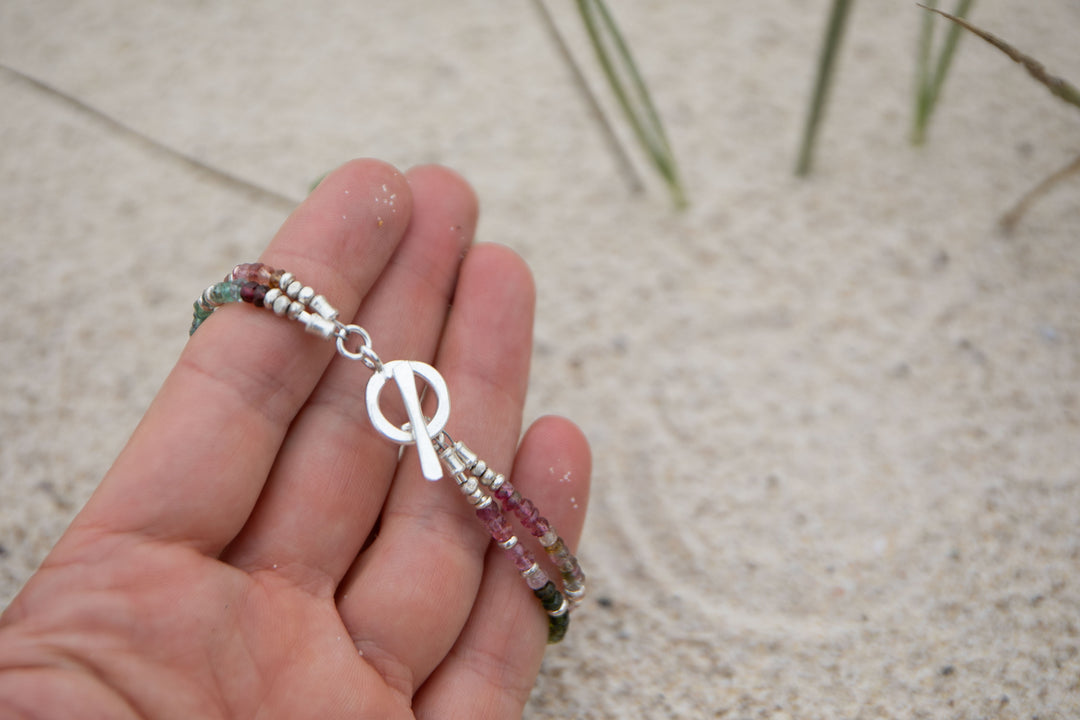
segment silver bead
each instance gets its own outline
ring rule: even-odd
[[[282,296],[280,289],[276,288],[270,288],[264,297],[264,307],[272,311],[274,304],[278,298]]]
[[[585,594],[585,588],[583,584],[575,583],[566,583],[563,590],[565,596],[570,599],[572,603],[577,604]]]
[[[272,309],[274,313],[279,316],[284,316],[292,302],[286,295],[281,295],[275,299]]]
[[[534,562],[529,568],[521,573],[522,577],[528,580],[533,577],[537,575],[542,570],[538,562]]]
[[[516,535],[511,535],[511,537],[504,542],[499,543],[500,547],[505,550],[509,550],[516,546],[518,542]]]
[[[469,477],[466,482],[461,485],[461,490],[463,494],[467,495],[471,495],[475,493],[478,489],[478,484],[475,478]]]
[[[484,460],[477,459],[475,463],[471,466],[471,471],[475,476],[480,477],[484,475],[489,469]]]
[[[490,482],[490,487],[493,491],[497,491],[504,483],[506,479],[504,475],[500,473],[496,475],[494,479]]]
[[[451,474],[456,476],[462,474],[467,468],[453,446],[440,453],[444,463]],[[464,480],[459,480],[460,485]]]
[[[462,442],[457,442],[455,445],[455,449],[464,462],[465,466],[471,469],[478,463],[478,456]]]
[[[308,304],[311,310],[328,320],[334,320],[338,315],[338,311],[328,302],[324,296],[320,295],[315,295]]]
[[[286,312],[287,317],[294,320],[299,317],[300,313],[305,312],[305,306],[297,301],[291,301]]]
[[[290,272],[284,272],[280,278],[278,284],[279,288],[284,292],[289,285],[295,280],[295,276]]]
[[[485,494],[481,494],[481,498],[475,505],[475,507],[478,511],[484,509],[491,505],[493,501],[491,497]]]
[[[312,313],[304,312],[298,319],[304,324],[306,332],[314,334],[328,340],[335,334],[336,327],[333,322]]]
[[[478,488],[467,498],[471,504],[475,506],[479,506],[481,502],[485,500],[485,499],[490,500],[489,496],[484,493],[482,489]]]
[[[314,289],[309,286],[304,286],[297,295],[296,299],[307,306],[315,295]]]
[[[560,606],[556,609],[547,613],[552,617],[556,617],[564,615],[569,611],[569,605],[565,596],[562,596]]]
[[[286,286],[285,287],[285,293],[292,299],[296,300],[300,292],[304,288],[303,284],[295,280]]]

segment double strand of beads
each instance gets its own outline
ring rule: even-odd
[[[569,612],[579,604],[585,593],[584,576],[577,561],[549,521],[541,516],[533,504],[516,491],[503,474],[495,472],[462,442],[455,442],[443,431],[434,440],[444,464],[455,479],[460,490],[475,508],[476,515],[494,540],[508,555],[549,616],[549,643],[559,642],[565,634],[569,623]],[[493,496],[501,502],[503,511],[515,514],[524,528],[537,538],[560,572],[563,582],[562,590],[551,580],[531,553],[518,539]]]
[[[327,339],[339,334],[341,326],[336,320],[338,313],[324,297],[299,281],[289,272],[274,269],[262,263],[245,263],[236,266],[226,279],[208,287],[194,304],[194,313],[189,335],[193,333],[212,313],[216,307],[232,302],[242,301],[270,309],[276,314],[300,322],[307,331]]]
[[[445,383],[434,368],[419,362],[395,361],[384,365],[371,346],[371,338],[362,327],[340,323],[337,311],[324,297],[286,271],[274,269],[260,262],[239,264],[223,281],[209,286],[195,303],[191,334],[221,305],[243,301],[300,323],[307,332],[336,342],[339,355],[360,361],[376,373],[368,383],[368,412],[377,431],[399,444],[417,444],[425,477],[433,481],[443,476],[439,464],[448,471],[494,541],[505,551],[549,617],[548,643],[560,642],[568,629],[570,612],[579,605],[585,593],[585,579],[579,564],[551,523],[500,473],[494,471],[463,443],[454,441],[442,430],[450,410]],[[379,409],[379,392],[389,379],[396,380],[411,421],[400,428],[391,426]],[[561,587],[548,576],[529,549],[518,540],[506,515],[513,515],[528,532],[536,538],[560,574]],[[432,386],[441,405],[433,421],[421,414],[413,377],[418,376]],[[352,335],[359,335],[362,345],[354,352],[345,346]]]

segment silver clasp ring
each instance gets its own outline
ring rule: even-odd
[[[448,388],[442,376],[432,366],[416,361],[397,360],[382,365],[370,379],[366,389],[366,403],[370,419],[375,429],[389,439],[399,444],[416,444],[424,477],[433,481],[443,477],[442,467],[432,441],[444,428],[449,418],[450,408]],[[396,382],[410,421],[401,427],[394,426],[384,415],[379,404],[380,394],[386,382],[392,378]],[[423,415],[415,383],[416,375],[425,381],[436,395],[437,405],[435,415],[429,420]]]

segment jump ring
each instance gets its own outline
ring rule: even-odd
[[[378,371],[382,366],[381,360],[372,348],[372,341],[368,332],[361,326],[352,324],[348,325],[341,325],[336,334],[336,344],[338,352],[344,357],[355,360],[359,360],[370,369]],[[358,350],[354,351],[350,350],[346,347],[346,339],[353,334],[361,336],[362,343]]]

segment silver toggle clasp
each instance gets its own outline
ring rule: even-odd
[[[450,409],[448,389],[445,381],[435,368],[424,363],[413,361],[399,360],[383,364],[369,381],[366,390],[366,402],[369,415],[374,427],[387,438],[399,444],[416,444],[423,474],[426,479],[433,481],[443,478],[443,469],[432,441],[444,428],[448,420]],[[391,378],[395,381],[404,404],[409,422],[399,427],[392,424],[382,412],[379,402],[380,394],[386,382]],[[437,405],[435,415],[430,420],[423,414],[415,381],[416,375],[425,381],[435,394]]]

